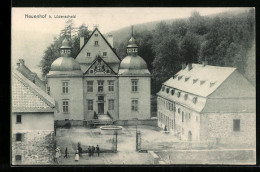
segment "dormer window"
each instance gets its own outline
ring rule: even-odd
[[[177,74],[175,74],[173,78],[174,79],[179,75]]]
[[[166,90],[165,89],[165,86],[162,86],[162,91]]]
[[[203,80],[201,82],[200,80],[200,85],[202,85],[206,82]]]
[[[193,84],[195,84],[198,80],[199,79],[193,79]]]
[[[182,79],[182,76],[178,76],[178,80]]]
[[[175,91],[173,88],[171,91],[171,95],[174,95]]]
[[[184,96],[184,100],[187,100],[188,96],[188,94],[185,94]]]
[[[177,95],[178,99],[181,95],[181,92],[178,92]]]
[[[210,82],[210,87],[215,86],[213,85],[217,82]]]
[[[186,83],[188,81],[190,77],[186,77],[185,80]]]
[[[95,37],[98,37],[98,34],[95,34]]]
[[[169,92],[169,88],[166,88],[166,92],[168,95]]]
[[[197,97],[194,97],[192,100],[195,105],[197,102]]]

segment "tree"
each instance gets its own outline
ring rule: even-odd
[[[68,38],[71,44],[72,50],[72,57],[75,58],[80,48],[80,37],[83,36],[86,41],[88,37],[90,32],[87,27],[83,24],[78,28],[75,28],[72,20],[68,20],[65,25],[65,29],[61,30],[61,31],[58,37],[54,37],[54,39],[53,43],[49,46],[48,46],[44,52],[44,54],[40,63],[40,66],[43,78],[45,77],[50,70],[51,69],[51,65],[55,59],[56,60],[59,56],[60,57],[59,49],[61,46],[62,42],[66,36]]]
[[[190,63],[197,63],[198,61],[198,53],[200,45],[199,41],[195,35],[193,33],[189,32],[188,32],[183,39],[180,46],[181,55],[185,60],[185,62]]]
[[[183,59],[180,55],[180,51],[176,40],[173,36],[170,36],[166,34],[167,35],[162,35],[162,41],[158,44],[153,46],[155,54],[155,58],[152,64],[153,66],[152,77],[154,80],[153,84],[152,93],[154,93],[158,92],[161,86],[161,84],[174,75],[180,68],[181,64],[184,60]]]

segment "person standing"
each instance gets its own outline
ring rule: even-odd
[[[75,160],[76,162],[79,161],[79,156],[78,149],[75,154]]]
[[[93,145],[92,148],[92,156],[94,156],[95,147]]]
[[[88,149],[89,157],[91,157],[91,147],[89,145]]]
[[[66,146],[64,158],[67,158],[67,148]]]
[[[98,156],[99,156],[100,149],[98,145],[97,144],[96,149]]]

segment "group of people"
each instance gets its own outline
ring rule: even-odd
[[[88,147],[88,151],[89,157],[94,156],[95,151],[99,157],[100,150],[99,145],[95,146],[97,147],[91,146]],[[75,157],[75,161],[79,161],[79,157],[83,156],[82,155],[82,151],[83,153],[81,146],[80,148],[80,144],[78,144],[78,149],[76,150]],[[57,163],[59,156],[60,158],[61,153],[60,149],[61,150],[58,146],[55,150],[56,151],[55,156],[55,160]],[[68,158],[68,151],[67,146],[64,153],[64,158]]]
[[[99,157],[100,149],[98,145],[97,144],[96,148],[93,146],[89,146],[88,149],[89,157],[94,156],[94,152],[96,151],[96,152]]]
[[[96,147],[92,146],[89,146],[88,149],[89,157],[94,156],[95,151],[99,157],[100,149],[98,145]],[[75,161],[79,161],[79,157],[81,156],[82,150],[80,146],[79,149],[76,151],[75,156]]]

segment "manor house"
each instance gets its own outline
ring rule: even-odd
[[[71,57],[71,48],[68,40],[65,38],[60,49],[61,56],[52,63],[50,72],[47,75],[47,93],[56,100],[58,110],[55,114],[55,120],[88,120],[95,119],[126,120],[135,118],[142,119],[150,119],[150,101],[151,79],[151,75],[143,58],[138,55],[138,47],[132,33],[132,36],[129,41],[127,48],[127,56],[121,60],[116,53],[113,47],[113,38],[109,36],[105,38],[96,27],[85,44],[82,38],[80,43],[81,47],[76,57]]]

